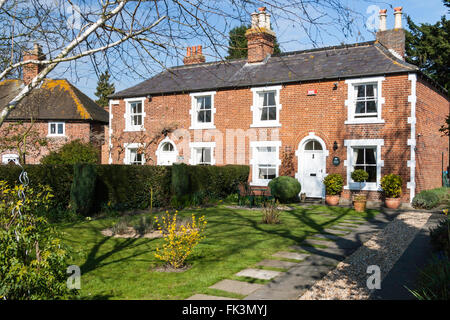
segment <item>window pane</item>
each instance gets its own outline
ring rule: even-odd
[[[376,182],[376,166],[368,166],[366,167],[366,171],[369,175],[369,177],[367,181],[368,182]]]
[[[357,96],[358,98],[362,98],[365,97],[365,85],[360,85],[358,86],[357,87]]]
[[[364,164],[364,149],[355,149],[355,150],[357,154],[356,160],[356,164]]]
[[[268,105],[273,106],[275,106],[276,105],[275,100],[275,93],[273,92],[269,92],[268,94],[267,92],[268,100]]]
[[[164,143],[164,144],[162,148],[163,151],[169,152],[174,151],[174,148],[172,144],[168,142]]]
[[[211,96],[208,96],[204,97],[204,105],[205,109],[211,109]]]
[[[202,163],[211,163],[211,149],[209,148],[203,148],[202,151]]]
[[[211,110],[204,111],[205,113],[205,122],[210,123],[211,121]]]
[[[377,112],[377,108],[376,103],[375,101],[367,101],[367,112],[370,113],[375,113]]]
[[[132,116],[132,125],[133,125],[137,126],[142,125],[142,116],[140,115],[136,115]]]
[[[314,141],[309,141],[305,146],[305,150],[314,150]]]
[[[366,88],[366,97],[372,97],[372,99],[375,95],[374,92],[374,85],[367,85]]]
[[[63,134],[64,133],[63,128],[64,125],[61,123],[59,123],[58,126],[58,134]]]
[[[373,148],[369,148],[365,149],[366,154],[366,158],[365,163],[368,164],[376,164],[376,160],[375,149]]]
[[[261,120],[268,120],[268,109],[269,108],[265,107],[263,109],[262,107]]]
[[[205,111],[198,111],[198,116],[197,118],[198,122],[203,123],[205,122]]]
[[[356,105],[356,114],[366,113],[365,112],[365,102],[357,102]]]
[[[268,108],[269,110],[269,120],[276,120],[276,107],[272,107]]]
[[[268,98],[266,93],[264,93],[263,96],[263,106],[267,106],[268,104]]]
[[[55,134],[56,132],[56,124],[50,124],[50,132],[51,134]]]

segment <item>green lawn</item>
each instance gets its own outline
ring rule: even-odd
[[[368,218],[378,213],[375,209],[362,215],[349,208],[318,206],[303,207],[295,206],[295,210],[282,212],[280,225],[267,225],[261,223],[261,211],[227,208],[224,204],[212,208],[183,210],[179,216],[189,216],[194,212],[196,216],[205,215],[207,220],[206,237],[196,248],[186,262],[192,266],[188,271],[177,273],[168,273],[152,271],[154,267],[163,264],[154,255],[156,247],[161,245],[163,239],[129,239],[104,237],[100,231],[114,224],[119,218],[110,218],[58,225],[58,229],[64,232],[63,239],[74,251],[74,259],[71,264],[80,265],[82,274],[81,299],[184,299],[196,293],[220,294],[208,287],[223,279],[236,279],[234,274],[245,268],[251,267],[279,250],[288,250],[288,247],[302,241],[306,237],[350,217]],[[324,213],[333,214],[333,218],[320,216]],[[230,297],[240,297],[229,293]],[[220,292],[223,297],[227,294]]]

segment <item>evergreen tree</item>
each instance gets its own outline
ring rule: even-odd
[[[448,90],[450,89],[450,59],[450,22],[442,15],[441,20],[433,24],[424,24],[416,25],[409,16],[407,19],[409,30],[406,34],[406,61],[417,66],[426,74],[442,86]],[[450,7],[450,2],[447,1],[446,5]]]
[[[95,101],[99,106],[104,107],[108,106],[108,100],[107,96],[114,93],[115,89],[114,84],[109,83],[110,76],[109,72],[105,70],[105,72],[101,74],[98,81],[96,90],[95,94],[99,99]]]
[[[225,59],[230,59],[247,58],[248,51],[247,50],[247,39],[245,35],[246,31],[251,28],[251,26],[241,25],[230,30],[229,35],[229,42],[228,55]],[[281,51],[278,43],[275,38],[274,49],[274,54],[278,54],[282,52]]]

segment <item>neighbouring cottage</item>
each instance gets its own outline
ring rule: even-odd
[[[22,162],[29,164],[38,164],[43,156],[69,142],[78,139],[84,142],[90,142],[97,146],[100,152],[104,141],[104,132],[109,120],[108,112],[99,106],[87,96],[65,79],[44,79],[41,85],[33,90],[27,97],[23,99],[9,115],[0,129],[0,134],[5,137],[21,134],[31,127],[27,142],[26,153]],[[15,79],[0,81],[0,105],[4,106],[16,96],[24,86],[29,84],[34,77],[38,75],[42,67],[38,65],[29,63],[23,67],[23,80]],[[17,149],[3,150],[10,144],[5,144],[0,150],[1,163],[17,162],[20,158]],[[24,53],[24,61],[31,60],[44,60],[45,58],[39,45],[35,44],[32,51]]]
[[[403,201],[409,202],[418,191],[442,186],[442,172],[449,162],[449,138],[441,135],[439,130],[450,110],[447,92],[412,65],[405,62],[405,32],[402,26],[402,7],[394,8],[395,28],[386,30],[386,10],[380,10],[380,27],[375,41],[272,55],[275,35],[270,26],[270,15],[262,8],[252,15],[252,27],[246,33],[248,41],[248,58],[227,61],[205,62],[201,46],[188,48],[183,66],[173,67],[135,86],[110,96],[108,137],[109,151],[103,155],[103,162],[118,164],[152,164],[169,165],[176,162],[198,165],[248,164],[251,168],[249,180],[252,185],[266,186],[270,180],[279,175],[294,175],[301,183],[303,192],[309,197],[324,197],[323,177],[331,173],[340,173],[345,179],[343,198],[350,199],[351,191],[360,189],[351,179],[351,172],[356,169],[365,169],[370,176],[362,187],[372,201],[380,197],[380,180],[383,175],[391,173],[399,174],[404,180]]]

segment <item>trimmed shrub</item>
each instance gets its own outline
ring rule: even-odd
[[[179,198],[189,193],[189,176],[187,168],[187,165],[183,163],[179,164],[173,164],[172,168],[172,172],[171,185],[172,193]]]
[[[88,216],[91,212],[93,206],[95,185],[97,176],[95,168],[89,164],[75,164],[74,167],[74,176],[70,194],[70,201],[71,209],[80,214],[84,216]]]
[[[403,182],[402,178],[398,175],[393,174],[390,174],[383,176],[381,180],[381,187],[383,191],[384,196],[387,198],[399,198],[402,194],[402,188]]]
[[[285,176],[281,176],[271,180],[269,183],[269,187],[273,196],[282,203],[286,203],[293,200],[297,198],[301,190],[301,186],[297,179],[291,177]]]
[[[42,164],[49,164],[53,165],[62,164],[90,163],[94,164],[99,162],[100,158],[98,148],[89,143],[84,143],[78,139],[68,143],[64,145],[56,152],[52,152],[48,155],[42,158],[41,161]]]
[[[73,179],[73,165],[23,165],[30,181],[30,186],[35,186],[39,184],[44,185],[48,185],[53,191],[54,196],[53,198],[55,207],[61,206],[65,207],[68,205],[70,198],[70,192]],[[0,165],[0,179],[7,181],[10,185],[15,185],[19,184],[19,176],[21,172],[21,168],[18,166],[4,165]]]
[[[339,174],[328,174],[330,175],[326,176],[323,182],[325,186],[327,195],[338,195],[342,192],[343,188],[344,181],[341,175]]]
[[[199,191],[203,191],[203,195],[211,199],[224,199],[229,195],[236,192],[238,187],[239,183],[247,183],[250,169],[249,166],[243,165],[227,165],[223,166],[189,166],[188,168],[191,192],[194,193]]]

